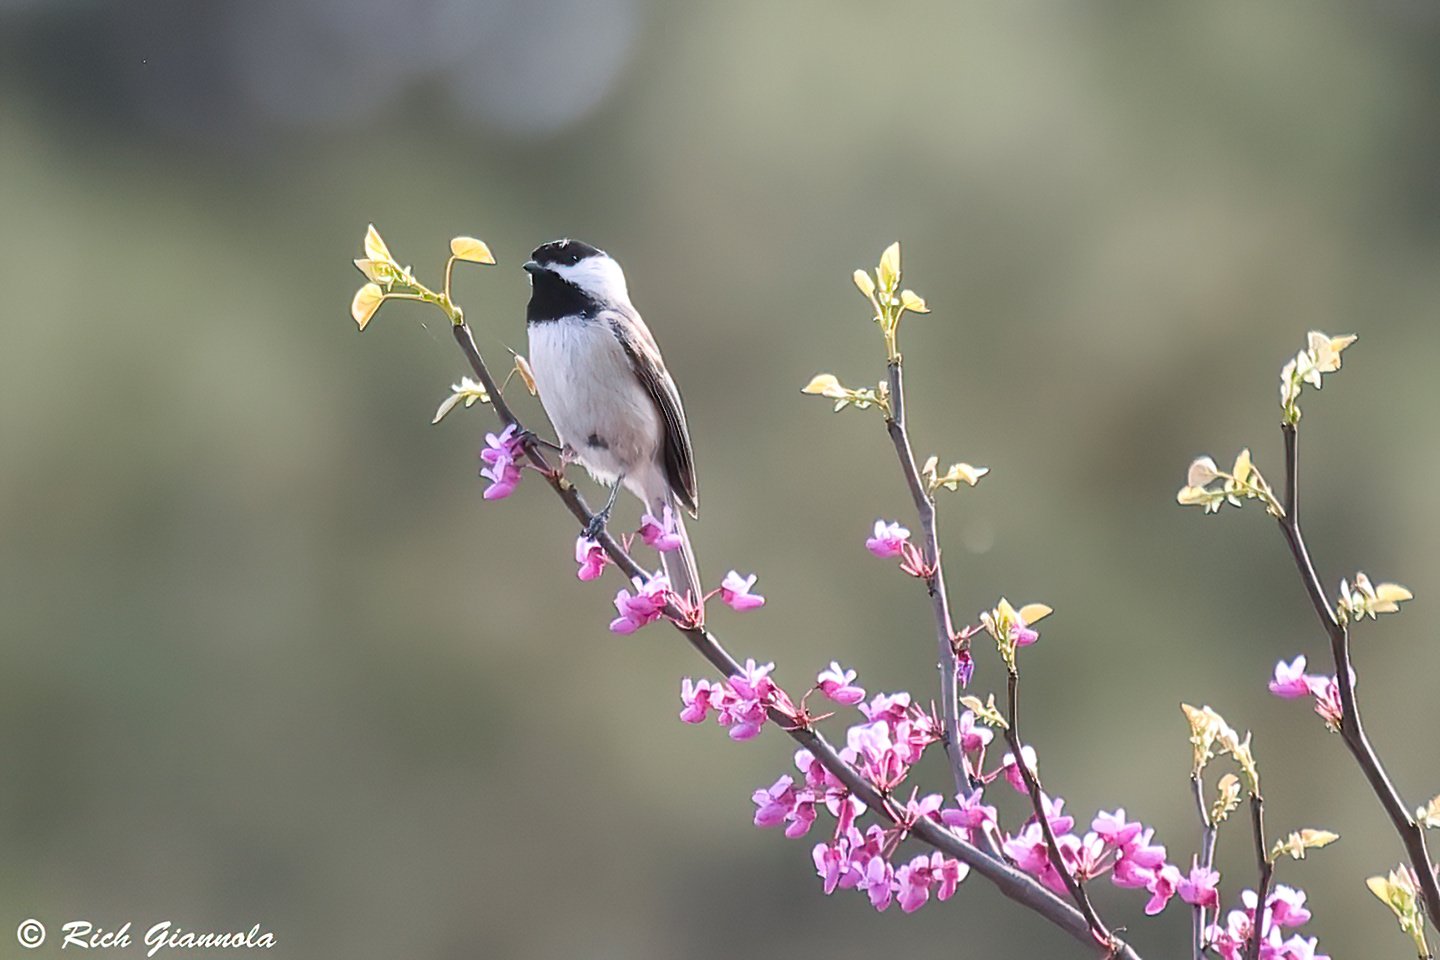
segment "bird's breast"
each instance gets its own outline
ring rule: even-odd
[[[562,443],[572,448],[579,461],[599,480],[612,483],[618,475],[631,473],[657,459],[663,429],[655,404],[634,373],[627,355],[604,318],[573,317],[529,324],[529,358],[540,400]]]

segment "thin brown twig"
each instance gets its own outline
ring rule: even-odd
[[[1252,936],[1246,950],[1248,960],[1257,960],[1266,934],[1267,901],[1273,873],[1273,864],[1267,853],[1264,828],[1264,801],[1261,795],[1252,792],[1250,799],[1252,827],[1258,870],[1256,915],[1253,923]]]
[[[1282,424],[1285,458],[1284,514],[1279,523],[1312,603],[1329,637],[1342,709],[1340,734],[1380,802],[1405,848],[1419,883],[1427,914],[1435,922],[1440,922],[1440,883],[1427,847],[1423,828],[1412,816],[1366,736],[1359,711],[1349,646],[1348,625],[1340,620],[1332,607],[1309,555],[1299,523],[1297,502],[1298,496],[1297,430],[1294,424]]]
[[[1192,790],[1202,827],[1201,864],[1205,870],[1212,870],[1217,833],[1217,828],[1204,802],[1202,774],[1196,773],[1191,776]],[[1206,907],[1197,903],[1193,908],[1193,930],[1192,943],[1194,960],[1203,960],[1204,942],[1204,934],[1206,927]]]
[[[1036,819],[1042,830],[1050,863],[1062,879],[1072,898],[1084,917],[1094,938],[1101,943],[1108,944],[1114,940],[1114,936],[1105,925],[1093,907],[1083,886],[1066,866],[1045,809],[1040,783],[1037,775],[1024,760],[1023,747],[1018,728],[1018,673],[1011,669],[1008,674],[1008,724],[1005,729],[1005,736],[1018,770],[1026,787]]]
[[[926,489],[917,466],[909,438],[906,418],[902,359],[898,354],[889,363],[889,413],[886,424],[916,509],[923,537],[922,559],[926,572],[925,582],[932,604],[937,639],[941,705],[945,736],[944,743],[957,791],[968,794],[975,786],[966,772],[959,720],[958,681],[960,669],[937,535],[934,498]]]

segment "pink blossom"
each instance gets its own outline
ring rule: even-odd
[[[1041,791],[1041,805],[1052,831],[1057,834],[1066,833],[1070,831],[1074,823],[1074,818],[1063,814],[1063,809],[1065,802],[1063,798],[1051,798]]]
[[[1271,920],[1276,924],[1288,927],[1294,927],[1302,925],[1311,919],[1311,912],[1304,906],[1307,896],[1305,892],[1293,889],[1283,885],[1277,885],[1267,900],[1270,911]]]
[[[957,793],[958,808],[941,808],[940,815],[942,822],[951,827],[965,830],[971,843],[975,843],[987,824],[995,825],[998,821],[998,815],[995,807],[982,804],[983,790],[977,789],[967,795]]]
[[[1177,892],[1183,901],[1193,906],[1219,908],[1219,896],[1217,888],[1220,877],[1219,871],[1200,866],[1197,858],[1192,858],[1192,867],[1188,875],[1181,878],[1177,886]]]
[[[711,708],[716,706],[712,702],[712,698],[718,699],[722,692],[720,686],[704,679],[694,685],[689,677],[682,679],[681,699],[684,706],[679,716],[682,721],[693,724],[703,722]]]
[[[491,485],[482,494],[483,498],[489,500],[503,499],[512,493],[520,481],[522,474],[518,461],[521,455],[523,443],[516,435],[517,425],[512,423],[498,435],[486,433],[486,447],[480,451],[480,459],[488,465],[480,470],[480,475],[492,481]]]
[[[1155,915],[1161,912],[1175,893],[1181,879],[1179,869],[1172,864],[1166,864],[1157,871],[1146,889],[1152,894],[1144,909],[1147,915]]]
[[[847,731],[847,747],[842,756],[847,753],[852,756],[861,773],[881,790],[888,790],[902,781],[908,772],[908,768],[890,737],[889,725],[884,720],[853,726]]]
[[[1316,699],[1315,710],[1332,728],[1338,729],[1341,725],[1343,717],[1343,707],[1340,696],[1337,678],[1332,676],[1327,678],[1317,677],[1308,677],[1310,691]]]
[[[1317,938],[1304,939],[1297,933],[1283,944],[1284,955],[1287,960],[1330,960],[1330,956],[1316,953],[1317,945]]]
[[[658,575],[645,582],[636,577],[632,580],[637,592],[632,596],[628,590],[622,589],[617,593],[614,603],[620,615],[610,623],[609,630],[619,634],[629,634],[641,627],[660,618],[668,601],[674,596],[666,576]]]
[[[1004,841],[1002,845],[1005,853],[1021,869],[1031,873],[1038,873],[1049,865],[1048,853],[1041,826],[1032,820],[1015,836]]]
[[[1111,875],[1111,881],[1115,886],[1125,889],[1141,889],[1147,887],[1154,878],[1154,869],[1142,866],[1132,859],[1122,857],[1114,863]]]
[[[1093,832],[1088,832],[1074,843],[1072,853],[1065,859],[1072,864],[1072,871],[1077,879],[1084,881],[1102,875],[1112,866],[1107,858],[1111,849],[1099,835]],[[1062,854],[1067,853],[1066,848],[1062,847]]]
[[[1299,655],[1288,665],[1282,660],[1276,664],[1273,678],[1268,685],[1270,691],[1277,696],[1288,699],[1304,696],[1310,693],[1308,678],[1303,674],[1307,658],[1303,655]]]
[[[924,819],[940,822],[939,812],[943,804],[943,798],[938,794],[931,794],[917,800],[913,797],[906,803],[904,811],[905,820],[912,824]]]
[[[679,549],[684,543],[683,537],[678,531],[676,521],[669,504],[662,507],[662,519],[658,519],[648,511],[643,514],[639,534],[643,542],[661,552],[669,552]]]
[[[773,667],[773,662],[758,667],[753,659],[747,660],[741,672],[731,677],[726,691],[719,701],[719,722],[729,727],[729,736],[736,741],[750,740],[757,735],[769,717],[769,708],[774,708],[788,715],[795,715],[795,708],[789,698],[768,676]]]
[[[897,522],[888,524],[882,519],[875,522],[874,535],[866,540],[866,547],[876,557],[885,559],[901,555],[904,550],[904,546],[910,535],[910,531]]]
[[[608,556],[599,542],[588,538],[582,535],[577,538],[575,550],[575,558],[579,566],[577,577],[583,581],[590,581],[600,577],[604,568],[610,561]]]
[[[798,801],[793,778],[788,775],[782,775],[769,789],[754,791],[752,799],[757,808],[754,817],[754,824],[759,827],[771,827],[785,821],[793,811]]]
[[[1015,760],[1013,753],[1007,752],[1003,758],[1002,766],[1006,780],[1015,790],[1021,793],[1029,793],[1018,765]],[[1037,756],[1035,750],[1026,744],[1022,749],[1022,754],[1026,768],[1033,773],[1037,771]]]
[[[1154,833],[1153,828],[1147,828],[1136,837],[1132,841],[1122,852],[1122,858],[1131,859],[1141,866],[1150,869],[1157,869],[1165,863],[1166,849],[1164,845],[1149,843]]]
[[[834,702],[844,705],[855,705],[865,698],[865,690],[851,682],[856,679],[857,674],[855,670],[845,670],[836,661],[832,661],[829,669],[820,673],[817,677],[817,686],[821,693]]]
[[[870,857],[860,872],[860,876],[855,885],[859,889],[866,890],[872,905],[879,911],[883,912],[890,905],[895,888],[893,867],[884,857],[877,854]]]
[[[993,740],[994,732],[983,726],[976,726],[974,711],[966,710],[961,713],[958,724],[959,728],[961,747],[964,752],[975,752],[983,749]]]
[[[895,875],[899,904],[903,912],[911,913],[923,906],[929,899],[929,889],[931,882],[930,862],[928,856],[921,855],[912,859],[910,863],[902,865],[896,870]]]
[[[758,666],[753,658],[747,658],[741,673],[733,675],[730,679],[730,686],[740,698],[748,700],[761,700],[776,689],[775,682],[768,677],[774,666],[773,662]]]
[[[1118,808],[1112,815],[1099,810],[1090,827],[1108,843],[1118,848],[1125,848],[1138,836],[1143,828],[1143,824],[1139,822],[1126,822],[1124,808]]]
[[[893,695],[879,694],[875,695],[868,704],[862,704],[859,708],[869,721],[900,721],[909,715],[911,700],[910,694],[904,692],[900,692]]]
[[[745,611],[765,605],[765,597],[748,592],[757,580],[757,574],[752,574],[747,578],[743,578],[732,569],[723,580],[720,589],[722,600],[736,611]]]
[[[848,859],[838,845],[819,843],[812,850],[812,857],[816,865],[817,873],[823,880],[824,893],[828,895],[832,893],[839,883],[848,866]]]
[[[786,838],[797,839],[807,834],[817,815],[813,795],[808,791],[800,791],[797,795],[797,803],[788,816],[790,822],[785,831]]]
[[[1165,866],[1166,848],[1162,845],[1151,845],[1150,840],[1154,833],[1153,829],[1146,829],[1132,837],[1128,843],[1120,849],[1120,855],[1113,867],[1111,878],[1114,885],[1126,889],[1148,888],[1155,880],[1156,872]],[[1117,811],[1117,816],[1121,816],[1124,811]]]
[[[948,900],[968,874],[970,866],[954,858],[945,857],[939,850],[931,853],[931,865],[932,877],[938,877],[939,885],[937,892],[938,899],[942,901]]]

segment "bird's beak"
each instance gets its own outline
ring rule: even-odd
[[[536,261],[532,260],[528,260],[522,265],[522,269],[533,275],[542,269]]]

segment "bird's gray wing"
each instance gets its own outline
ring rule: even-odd
[[[637,312],[627,314],[628,323],[615,316],[609,319],[610,327],[625,351],[632,369],[655,403],[664,423],[663,460],[666,475],[677,501],[693,516],[697,514],[698,499],[692,446],[678,388],[667,370],[653,337]]]

